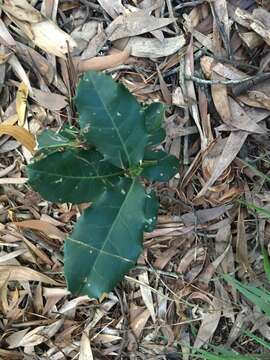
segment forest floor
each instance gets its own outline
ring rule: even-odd
[[[270,145],[269,138],[270,100],[270,0],[109,0],[2,0],[0,7],[0,187],[0,284],[0,359],[100,360],[104,359],[245,359],[270,358],[270,296],[262,298],[268,308],[262,308],[224,278],[228,273],[242,284],[250,284],[255,289],[270,289],[267,273],[267,258],[270,247]],[[37,136],[45,129],[57,131],[67,124],[77,125],[77,118],[72,101],[79,77],[86,70],[105,71],[124,84],[144,105],[158,100],[168,105],[164,121],[166,140],[161,146],[179,159],[179,173],[166,184],[153,183],[161,203],[156,231],[145,235],[144,250],[136,266],[112,292],[98,301],[85,296],[73,297],[67,290],[63,273],[63,244],[83,209],[83,205],[48,203],[27,184],[25,166],[31,162]],[[193,352],[194,348],[201,349],[201,354]],[[254,335],[263,341],[256,341]]]

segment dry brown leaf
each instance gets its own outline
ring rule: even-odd
[[[149,15],[143,11],[137,11],[129,14],[127,13],[118,17],[109,25],[115,29],[112,32],[108,37],[110,41],[114,41],[122,38],[131,37],[139,35],[153,31],[164,27],[172,23],[175,19],[167,18],[159,18]]]
[[[0,134],[3,134],[8,135],[13,137],[24,146],[32,153],[34,153],[35,145],[36,147],[36,142],[34,137],[30,132],[23,128],[19,126],[6,125],[0,124]]]
[[[130,326],[133,332],[137,339],[139,338],[150,316],[150,313],[148,309],[146,309],[137,316],[135,318],[130,324]]]
[[[231,122],[231,110],[228,97],[227,89],[226,85],[222,84],[213,84],[211,87],[212,96],[215,107],[221,118],[226,124]],[[221,76],[217,74],[213,71],[212,76],[212,80],[224,80]]]
[[[56,281],[45,275],[32,269],[22,266],[15,266],[9,265],[11,266],[0,265],[0,282],[13,281],[40,281],[48,284],[55,285],[61,285]]]
[[[28,332],[15,344],[10,342],[10,338],[5,339],[9,344],[9,348],[11,349],[16,347],[25,346],[35,346],[47,341],[56,334],[62,325],[63,325],[64,319],[61,319],[56,321],[50,325],[46,326],[39,326]],[[16,333],[12,335],[12,336],[16,334]]]
[[[1,6],[4,11],[13,16],[17,19],[21,21],[25,21],[31,23],[37,23],[43,20],[43,18],[40,12],[33,7],[25,0],[8,0],[10,1],[5,0]]]
[[[63,58],[68,51],[68,45],[71,51],[76,47],[76,43],[73,38],[58,27],[56,23],[42,16],[43,15],[25,0],[6,0],[3,5],[3,9],[15,23],[36,46],[49,53]]]
[[[229,97],[229,103],[231,110],[232,120],[231,124],[235,127],[240,130],[244,130],[252,133],[265,134],[266,130],[260,126],[254,121],[250,118],[246,112],[233,98]]]
[[[214,333],[219,323],[221,316],[221,303],[219,299],[215,297],[211,303],[211,307],[208,310],[203,316],[203,319],[200,327],[197,334],[193,347],[195,348],[199,348],[201,347],[210,340]]]
[[[98,1],[105,11],[113,18],[117,17],[118,14],[123,12],[125,11],[125,7],[122,4],[121,0],[98,0]]]
[[[235,131],[230,134],[223,149],[221,156],[217,159],[213,167],[213,171],[210,177],[199,192],[196,197],[197,199],[204,195],[207,191],[223,173],[229,166],[235,158],[241,149],[246,140],[247,136],[248,136],[248,132],[243,131],[239,130],[240,131]]]
[[[252,14],[240,8],[236,8],[235,12],[235,16],[236,20],[237,21],[242,25],[254,31],[263,38],[268,45],[270,45],[270,17],[269,12],[260,7],[260,8],[255,9]]]
[[[249,259],[247,240],[246,235],[244,221],[243,213],[243,209],[239,206],[237,225],[237,230],[236,251],[236,260],[242,269],[244,273],[247,272],[252,276],[254,276]]]
[[[60,238],[62,240],[64,239],[66,235],[54,225],[48,222],[40,220],[24,220],[26,221],[17,222],[13,222],[13,224],[20,228],[27,228],[36,230],[41,231],[45,233],[49,236]]]
[[[140,286],[141,295],[144,302],[151,315],[151,318],[155,324],[156,318],[154,306],[152,295],[152,293],[149,287],[144,286]],[[142,283],[144,283],[149,286],[149,283],[148,274],[146,270],[145,272],[141,273],[138,278]]]
[[[30,95],[32,90],[29,79],[24,69],[20,63],[15,55],[12,55],[8,60],[8,62],[11,66],[13,70],[20,80],[26,84],[28,87]]]
[[[168,56],[173,54],[180,50],[185,44],[185,35],[181,35],[171,38],[167,38],[162,42],[156,39],[145,38],[139,36],[130,38],[128,42],[127,47],[129,49],[132,56],[141,57],[156,58]]]
[[[11,48],[12,48],[16,46],[16,42],[10,34],[7,28],[6,27],[5,23],[0,18],[0,43],[4,43],[2,44],[8,46]]]
[[[24,125],[27,102],[27,99],[29,91],[28,86],[23,82],[22,81],[18,88],[16,96],[16,110],[18,117],[18,125],[22,127]]]
[[[34,90],[29,95],[30,97],[43,107],[49,110],[54,111],[58,111],[66,107],[67,105],[67,98],[64,96],[57,93],[46,92],[35,88],[31,89]]]

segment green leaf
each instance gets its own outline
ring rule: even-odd
[[[246,331],[245,333],[253,340],[261,345],[266,349],[270,350],[270,343],[266,341],[260,337],[257,336],[250,332],[251,331]]]
[[[157,221],[157,217],[159,205],[158,199],[157,198],[155,192],[150,190],[151,191],[146,191],[146,197],[144,213],[145,213],[146,223],[144,229],[145,232],[151,232],[155,229]]]
[[[270,292],[264,289],[261,289],[251,285],[245,284],[243,284],[235,279],[228,275],[224,275],[225,280],[232,285],[240,292],[250,301],[254,304],[263,312],[268,316],[270,317]]]
[[[164,116],[166,108],[165,104],[159,103],[153,103],[147,107],[144,111],[145,115],[145,123],[148,134],[148,137],[147,146],[151,147],[159,144],[165,140],[166,134],[165,130],[162,128]]]
[[[106,187],[110,187],[116,184],[119,180],[119,176],[123,174],[122,170],[115,167],[102,159],[104,158],[96,150],[66,150],[64,151],[51,153],[47,156],[28,165],[27,172],[29,179],[29,183],[33,188],[41,194],[44,199],[54,202],[66,202],[79,203],[91,201],[95,199],[105,191]]]
[[[179,160],[174,156],[162,151],[146,151],[143,162],[143,171],[140,175],[148,178],[153,181],[167,181],[171,178],[178,172],[179,164]]]
[[[82,132],[87,142],[96,146],[97,150],[104,155],[104,158],[116,166],[121,168],[125,168],[133,166],[137,164],[142,160],[144,151],[147,141],[147,133],[144,122],[144,112],[141,108],[135,97],[121,84],[116,83],[110,76],[94,72],[88,72],[80,82],[78,88],[75,103],[80,115],[79,120]]]
[[[264,270],[268,279],[269,282],[270,280],[270,261],[267,249],[263,247],[262,250],[263,256]]]
[[[103,294],[111,291],[122,278],[124,274],[130,270],[135,264],[138,257],[142,250],[143,228],[145,220],[144,212],[145,200],[146,195],[142,186],[136,179],[132,180],[126,178],[122,178],[119,184],[119,191],[111,191],[105,192],[94,205],[87,209],[79,219],[71,236],[66,239],[65,246],[65,274],[69,289],[74,295],[79,294],[85,294],[91,297],[98,298]]]
[[[78,147],[79,143],[76,138],[77,134],[77,132],[75,128],[68,128],[64,130],[63,130],[58,133],[55,132],[49,129],[44,130],[37,138],[38,148],[39,151],[47,153],[55,151],[56,150],[57,152],[59,148],[74,148]]]

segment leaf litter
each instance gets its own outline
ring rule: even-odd
[[[259,345],[247,339],[242,329],[248,329],[269,339],[268,319],[258,312],[247,299],[223,281],[223,274],[232,273],[241,281],[253,281],[259,286],[270,287],[263,273],[262,246],[269,250],[269,220],[263,215],[257,216],[252,209],[239,204],[239,197],[262,208],[269,208],[269,184],[257,171],[269,176],[269,120],[270,26],[268,1],[251,0],[180,1],[173,0],[111,1],[48,1],[5,0],[1,3],[0,36],[0,191],[1,338],[0,357],[4,359],[89,359],[162,358],[193,359],[189,346],[202,347],[227,345],[242,354],[259,352]],[[72,102],[79,74],[91,69],[105,71],[123,83],[141,102],[147,104],[159,100],[169,105],[165,118],[166,139],[158,150],[165,149],[179,158],[179,173],[167,184],[153,183],[161,202],[157,229],[145,235],[144,253],[137,266],[116,289],[98,302],[85,297],[75,298],[67,291],[63,275],[63,241],[82,211],[79,206],[46,202],[27,185],[24,169],[36,147],[36,136],[44,129],[59,130],[66,124],[76,126],[76,114]]]

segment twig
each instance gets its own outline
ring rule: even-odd
[[[148,267],[144,265],[137,265],[134,270],[140,270],[147,271],[158,274],[159,275],[165,275],[163,276],[171,277],[177,279],[183,278],[183,274],[175,272],[170,272],[161,270],[156,268],[150,267]]]
[[[207,85],[213,85],[217,84],[230,85],[241,84],[243,83],[252,81],[254,85],[255,78],[256,79],[262,76],[261,74],[257,76],[253,76],[235,80],[208,80],[196,77],[197,76],[186,76],[184,77],[188,80],[192,80],[197,83]],[[268,76],[270,77],[270,73]]]

